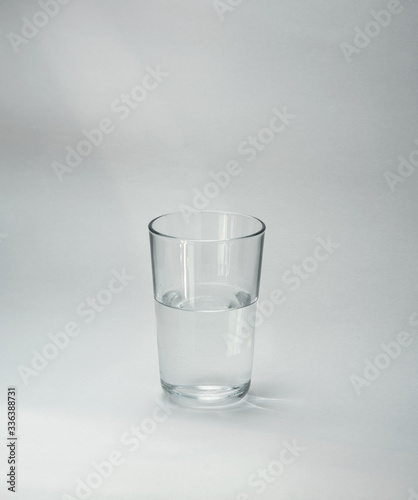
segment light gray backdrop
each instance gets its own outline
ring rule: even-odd
[[[0,237],[1,293],[0,497],[27,500],[77,499],[188,500],[325,500],[413,500],[418,498],[417,452],[418,252],[417,198],[418,152],[417,5],[415,1],[305,0],[286,2],[243,0],[9,1],[0,6],[1,102],[1,202]],[[199,412],[164,406],[159,383],[147,226],[149,219],[166,212],[201,208],[249,213],[265,221],[267,228],[252,388],[244,404],[231,411]],[[7,390],[11,385],[18,388],[17,495],[7,491]]]

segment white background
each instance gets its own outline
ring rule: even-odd
[[[387,9],[387,2],[357,0],[280,2],[245,0],[223,12],[210,1],[73,1],[54,7],[46,21],[37,2],[3,1],[0,8],[1,162],[0,250],[1,361],[0,498],[13,498],[6,485],[6,390],[11,384],[18,387],[18,494],[13,497],[31,500],[76,498],[77,480],[94,482],[94,462],[105,462],[113,450],[120,451],[122,464],[85,498],[137,500],[359,499],[408,500],[418,492],[417,371],[418,327],[409,324],[418,310],[418,277],[417,172],[413,164],[402,178],[397,172],[400,154],[418,164],[417,89],[417,6],[415,1],[403,0],[384,27],[374,25],[371,10]],[[252,385],[247,401],[228,411],[202,412],[175,408],[133,452],[120,437],[153,416],[160,394],[147,224],[152,217],[192,204],[196,191],[209,190],[210,172],[224,171],[231,160],[239,162],[240,172],[207,203],[207,209],[236,211],[255,215],[267,223],[260,301],[268,299],[272,290],[281,289],[287,299],[258,327]],[[109,118],[114,128],[72,171],[57,175],[54,162],[65,164],[66,146],[74,147],[104,118]],[[89,324],[76,308],[106,287],[116,270],[134,278]],[[312,255],[320,237],[340,245],[295,291],[282,275]],[[251,160],[237,148],[269,124],[275,107],[296,116]],[[40,352],[68,322],[76,322],[81,331],[40,370],[22,378],[22,367],[31,368],[35,350]],[[124,119],[113,103],[142,83],[150,66],[168,74]],[[281,455],[285,440],[304,449],[277,477],[255,478]],[[409,343],[394,360],[382,355],[382,345],[394,341],[402,330],[410,333]],[[25,20],[34,18],[42,26],[24,43],[9,33],[21,36]],[[365,360],[375,361],[390,364],[369,381],[364,378]],[[363,377],[366,383],[355,391],[352,377]],[[391,188],[387,171],[398,175]],[[368,39],[358,33],[366,29],[375,36]]]

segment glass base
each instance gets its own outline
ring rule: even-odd
[[[229,405],[238,402],[248,391],[250,386],[251,380],[239,386],[200,385],[174,385],[167,383],[161,379],[162,388],[177,402],[188,406],[208,408]]]

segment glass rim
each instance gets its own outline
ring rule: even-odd
[[[234,215],[258,221],[261,225],[261,228],[257,231],[241,236],[222,239],[210,239],[188,238],[183,238],[178,236],[174,236],[157,231],[153,226],[156,221],[164,217],[169,217],[167,216],[182,214],[180,211],[170,212],[160,215],[151,220],[148,225],[148,229],[150,233],[161,237],[183,241],[198,242],[224,242],[245,239],[258,236],[264,233],[266,229],[265,223],[260,219],[254,216],[237,212],[227,211],[203,210],[194,212],[197,214],[207,214],[230,215]]]

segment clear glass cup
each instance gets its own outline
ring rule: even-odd
[[[159,360],[161,384],[165,391],[183,402],[201,405],[216,405],[234,402],[246,394],[250,387],[254,346],[254,328],[259,288],[265,225],[261,220],[250,216],[227,212],[202,211],[189,214],[171,213],[156,218],[149,223]]]

